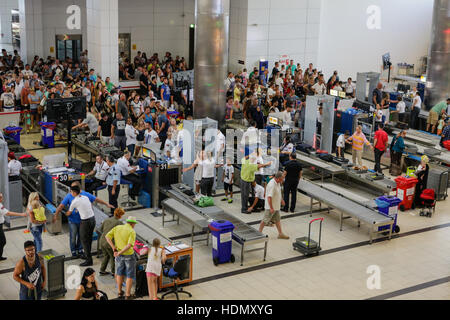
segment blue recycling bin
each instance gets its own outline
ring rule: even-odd
[[[393,217],[394,219],[394,223],[392,227],[392,231],[398,233],[399,231],[399,227],[397,226],[398,206],[403,201],[394,196],[382,196],[376,199],[375,200],[375,201],[377,205],[379,213],[389,217]],[[383,226],[378,228],[379,231],[384,230],[388,230],[389,226]]]
[[[40,127],[41,126],[42,146],[50,148],[54,148],[55,147],[54,136],[54,131],[57,125],[53,122],[39,122]]]
[[[3,129],[6,135],[13,139],[20,145],[20,134],[22,130],[22,128],[20,127],[7,127]]]
[[[232,233],[235,227],[231,222],[224,220],[215,220],[209,224],[209,229],[211,230],[212,238],[212,252],[214,265],[230,262],[234,263],[235,259],[233,254],[232,256]]]

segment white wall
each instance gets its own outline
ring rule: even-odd
[[[0,8],[0,43],[8,44],[12,44],[12,35],[11,26],[12,18],[11,9],[18,9],[18,0],[3,0]]]
[[[246,62],[246,52],[247,47],[246,43],[247,37],[247,32],[248,4],[248,0],[230,0],[230,18],[229,43],[229,64],[228,69],[233,72],[243,69],[243,65],[238,63],[239,60]]]
[[[136,44],[136,50],[130,50],[133,58],[139,50],[151,56],[155,51],[164,56],[166,51],[170,51],[174,55],[184,56],[188,61],[189,51],[189,25],[195,23],[194,13],[195,9],[195,0],[119,0],[119,33],[131,33],[131,45]],[[83,40],[83,50],[87,49],[86,0],[44,0],[43,2],[44,52],[45,56],[50,55],[55,56],[56,52],[50,54],[50,47],[55,45],[55,34],[82,34]],[[80,6],[81,10],[81,30],[69,30],[66,26],[67,15],[66,8],[73,4]]]
[[[119,33],[131,33],[131,45],[136,44],[136,50],[131,50],[132,59],[139,51],[145,52],[149,58],[156,51],[161,57],[169,50],[173,56],[179,55],[185,57],[186,61],[189,61],[189,25],[195,23],[195,0],[119,0]]]
[[[279,60],[280,55],[286,54],[297,63],[301,63],[302,69],[306,63],[311,62],[315,64],[317,62],[320,24],[320,13],[322,0],[248,0],[247,42],[246,49],[246,63],[248,70],[259,65],[259,60],[263,58],[269,61],[269,70],[273,67],[274,61]]]
[[[321,21],[318,65],[328,78],[334,70],[338,70],[342,80],[350,76],[356,79],[356,73],[370,71],[381,72],[381,56],[385,53],[390,52],[392,62],[394,66],[402,62],[418,65],[420,57],[428,54],[431,33],[433,0],[323,0]],[[368,30],[366,23],[369,16],[366,11],[370,5],[378,5],[381,9],[381,30]]]
[[[42,11],[43,36],[44,56],[56,56],[56,43],[55,36],[67,34],[68,35],[82,35],[82,50],[87,50],[87,29],[86,6],[86,0],[42,0],[43,12]],[[66,24],[69,14],[66,13],[66,9],[71,5],[78,5],[81,10],[81,30],[69,30]],[[50,52],[50,47],[54,47],[55,49],[53,53]]]

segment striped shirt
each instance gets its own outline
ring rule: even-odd
[[[366,145],[370,145],[369,141],[368,141],[363,133],[358,134],[355,132],[348,140],[353,142],[352,144],[352,148],[355,150],[363,150],[363,146],[365,142]]]

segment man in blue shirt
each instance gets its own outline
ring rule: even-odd
[[[80,229],[81,219],[78,211],[74,210],[71,215],[68,216],[68,220],[70,237],[69,239],[70,243],[70,248],[73,258],[84,258],[83,248],[81,243],[80,234]],[[53,223],[55,223],[57,218],[60,213],[64,208],[68,209],[74,199],[73,195],[69,192],[65,197],[61,203],[56,210],[53,219]],[[102,200],[85,191],[81,191],[81,195],[87,196],[92,203],[96,202],[107,206],[111,209],[113,207]],[[80,182],[76,181],[71,184],[71,186],[80,186]]]
[[[97,75],[94,74],[95,70],[94,69],[90,69],[89,74],[89,80],[93,81],[93,83],[96,83],[97,81]]]
[[[168,84],[168,79],[166,78],[164,78],[163,83],[161,86],[161,98],[163,106],[167,107],[168,109],[172,102],[173,105],[171,94],[170,88]]]

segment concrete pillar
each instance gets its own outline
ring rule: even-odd
[[[195,64],[194,68],[195,72],[194,97],[194,118],[197,119],[208,117],[212,119],[217,120],[220,128],[224,126],[225,102],[226,95],[225,82],[228,65],[229,21],[230,0],[196,0],[195,15],[196,24],[195,47]]]
[[[12,15],[11,10],[18,9],[18,0],[3,0],[0,10],[0,44],[12,44],[12,25],[11,27],[12,19]]]
[[[87,10],[87,44],[89,64],[89,68],[95,69],[95,73],[100,75],[104,81],[105,77],[110,77],[112,83],[118,85],[119,74],[118,67],[118,0],[87,0],[86,4]]]
[[[450,96],[450,0],[435,0],[434,4],[431,41],[430,45],[425,95],[425,104],[427,110],[431,109],[434,105]]]
[[[34,55],[43,56],[43,38],[42,15],[42,0],[19,0],[20,37],[20,54],[24,63],[32,63]]]

